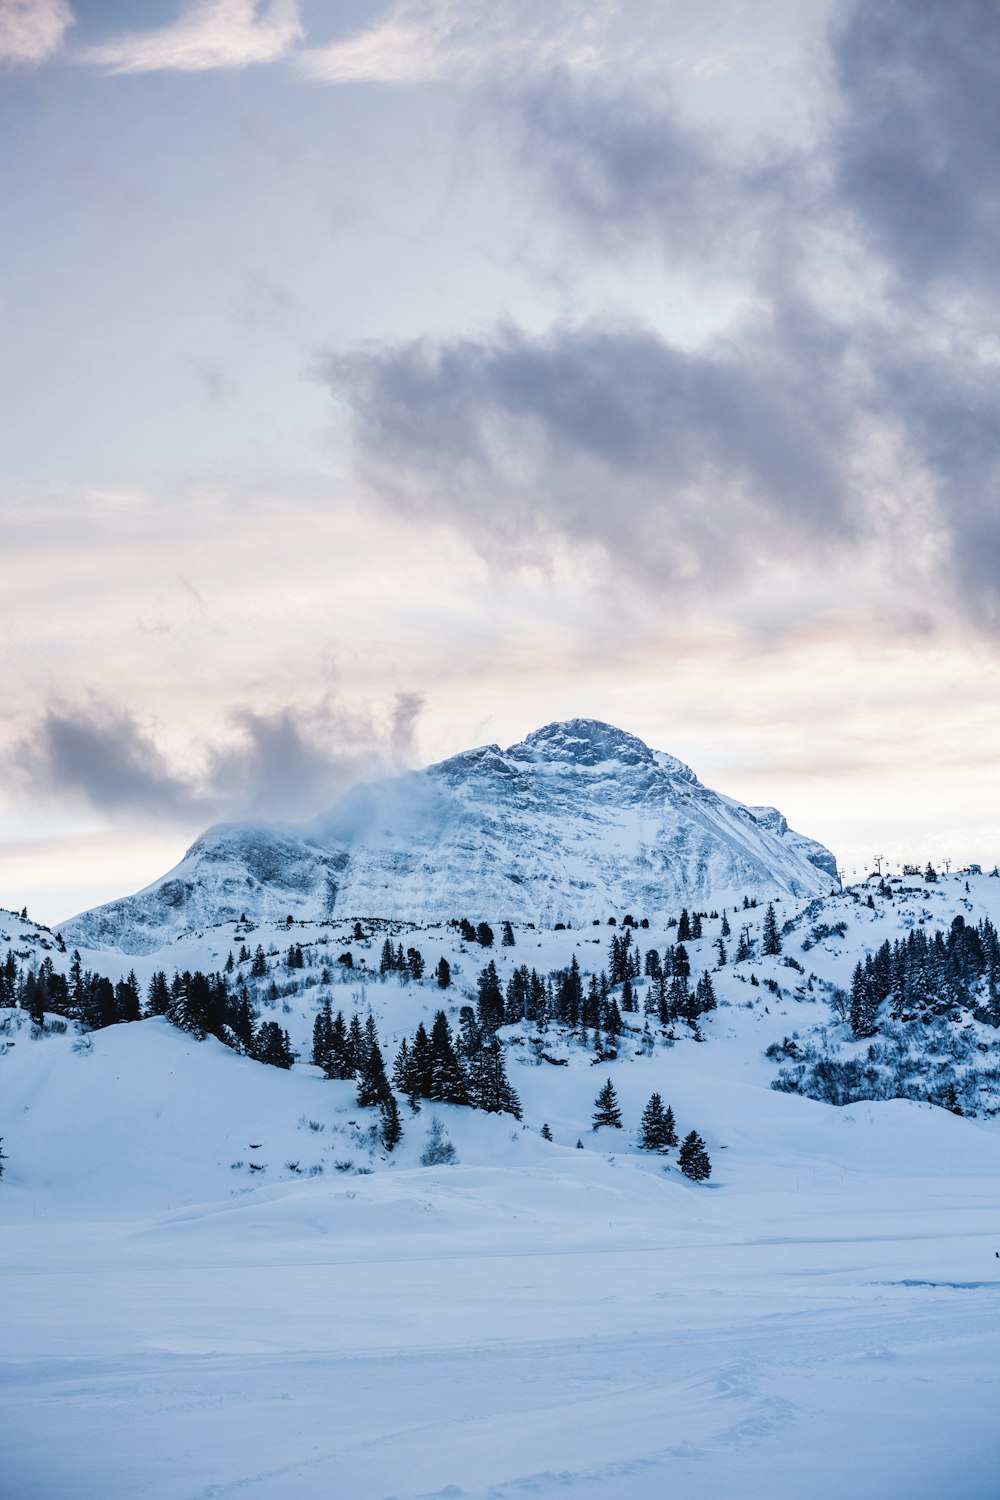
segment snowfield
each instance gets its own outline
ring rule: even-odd
[[[627,1500],[784,1500],[996,1500],[1000,1337],[1000,1127],[903,1098],[837,1107],[774,1089],[769,1043],[830,1027],[829,985],[847,985],[858,955],[920,922],[947,929],[955,912],[999,915],[1000,880],[954,878],[870,907],[851,891],[828,898],[820,912],[786,901],[784,953],[714,970],[719,1008],[702,1020],[703,1044],[680,1025],[676,1042],[641,1055],[641,1007],[613,1061],[550,1033],[542,1062],[525,1026],[505,1027],[507,1063],[524,1119],[425,1102],[417,1115],[402,1103],[404,1139],[390,1156],[370,1133],[377,1111],[358,1109],[354,1084],[326,1080],[311,1066],[271,1068],[154,1018],[78,1036],[75,1027],[35,1035],[23,1010],[0,1015],[0,1133],[8,1160],[0,1189],[0,1491],[6,1500],[432,1500]],[[453,1019],[489,957],[505,980],[515,964],[598,969],[606,963],[609,927],[545,932],[518,926],[515,947],[483,950],[445,926],[394,928],[433,964],[449,955],[455,987],[376,978],[382,928],[354,941],[349,923],[255,927],[275,974],[292,938],[308,959],[273,1012],[304,1058],[323,989],[337,1008],[371,1010],[390,1059],[399,1040],[443,1004]],[[701,1185],[635,1145],[639,1116],[653,1089],[707,1142],[713,1176]],[[107,952],[82,955],[114,978],[134,963],[143,985],[157,967],[219,967],[242,940],[227,922],[138,960]],[[53,936],[5,913],[0,921],[10,951],[69,965]],[[457,1164],[424,1168],[418,1161],[435,1117],[457,1149]],[[591,1130],[594,1096],[612,1078],[626,1128]],[[694,975],[710,964],[717,920],[689,945]],[[758,937],[763,910],[729,914],[733,929]],[[643,949],[673,940],[665,928],[637,931]],[[807,935],[817,920],[844,927],[815,943]],[[330,960],[348,946],[356,958],[350,973]],[[968,1022],[987,1049],[996,1033]],[[330,985],[311,982],[326,962]]]

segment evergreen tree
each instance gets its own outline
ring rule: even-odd
[[[773,903],[769,903],[765,915],[763,926],[763,940],[762,944],[764,956],[774,956],[781,954],[782,944]]]
[[[478,1097],[474,1101],[479,1108],[492,1113],[508,1113],[517,1119],[521,1118],[522,1112],[518,1095],[509,1082],[506,1071],[503,1045],[497,1037],[493,1036],[482,1047],[477,1057],[476,1078]]]
[[[377,1039],[370,1042],[366,1050],[366,1054],[359,1078],[357,1102],[360,1107],[382,1106],[392,1096],[385,1070],[381,1049]]]
[[[502,927],[502,946],[509,947],[515,945],[515,938],[511,922],[508,920],[503,922]]]
[[[691,940],[692,936],[692,932],[688,910],[686,908],[682,910],[678,924],[677,935],[677,939],[679,943],[685,943]]]
[[[595,1101],[595,1108],[592,1120],[592,1127],[595,1131],[602,1127],[622,1128],[622,1117],[616,1092],[612,1081],[609,1077],[607,1081],[600,1091]]]
[[[544,1122],[540,1132],[543,1139],[550,1142],[553,1140],[552,1133],[548,1124]]]
[[[2,1178],[4,1174],[4,1163],[8,1158],[7,1154],[3,1150],[3,1138],[0,1136],[0,1178]]]
[[[876,1035],[878,1028],[877,1016],[878,1004],[871,981],[862,964],[857,963],[852,979],[850,1009],[850,1023],[854,1035],[860,1038],[866,1038]]]
[[[430,1038],[422,1021],[417,1026],[412,1046],[412,1068],[413,1090],[407,1094],[407,1098],[431,1098],[433,1083],[433,1050]]]
[[[626,976],[622,989],[622,998],[621,1009],[627,1013],[633,1013],[637,1011],[637,1006],[630,976]]]
[[[355,1067],[352,1058],[352,1049],[350,1036],[342,1011],[338,1011],[333,1020],[330,1032],[328,1059],[324,1070],[328,1079],[345,1081],[354,1077]]]
[[[346,1053],[353,1073],[359,1073],[364,1066],[367,1047],[366,1039],[359,1016],[356,1011],[352,1016],[348,1029]]]
[[[403,1137],[403,1129],[397,1102],[391,1092],[380,1102],[381,1120],[381,1138],[384,1149],[391,1153]]]
[[[678,1164],[682,1172],[690,1179],[698,1182],[707,1181],[711,1174],[711,1166],[704,1141],[693,1129],[684,1139],[678,1155]]]
[[[315,1019],[313,1030],[312,1061],[315,1066],[319,1067],[326,1073],[330,1062],[333,1037],[333,1019],[329,997],[325,997]]]
[[[430,1086],[427,1097],[443,1102],[455,1104],[464,1104],[468,1102],[466,1082],[456,1053],[447,1019],[443,1011],[438,1011],[433,1024],[430,1039]]]
[[[152,976],[147,990],[146,1011],[146,1016],[166,1016],[170,1009],[170,994],[165,975],[162,971],[157,971]]]
[[[446,958],[442,956],[435,970],[435,977],[439,988],[444,989],[448,988],[451,984],[451,968]]]
[[[288,1034],[275,1021],[265,1021],[260,1027],[255,1038],[254,1055],[259,1062],[285,1069],[291,1069],[294,1059]]]
[[[504,999],[494,961],[491,959],[477,978],[477,1016],[481,1030],[485,1033],[495,1032],[504,1022]]]
[[[662,1131],[664,1144],[663,1150],[671,1149],[677,1145],[678,1141],[675,1119],[672,1107],[667,1106],[664,1114]]]
[[[668,1149],[670,1143],[666,1114],[660,1094],[655,1091],[651,1096],[642,1114],[639,1133],[639,1146],[642,1150],[662,1153]]]
[[[268,972],[267,960],[261,945],[258,944],[253,957],[250,973],[253,978],[262,978],[267,976]]]
[[[622,1033],[624,1029],[624,1023],[616,1001],[613,996],[608,1003],[604,1024],[604,1028],[609,1038],[616,1040]]]
[[[411,977],[417,981],[422,979],[425,969],[425,961],[420,951],[414,947],[409,947],[406,956],[407,961],[406,966]]]
[[[494,942],[494,934],[492,928],[484,920],[478,923],[476,930],[476,938],[479,944],[484,947],[492,947]]]
[[[720,932],[723,938],[727,937],[731,935],[731,929],[726,912],[723,909]]]

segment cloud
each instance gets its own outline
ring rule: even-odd
[[[662,83],[652,87],[558,71],[514,90],[493,92],[488,110],[502,138],[516,140],[520,168],[537,181],[546,211],[555,210],[570,227],[575,245],[616,255],[653,243],[670,261],[696,261],[700,267],[727,260],[730,271],[753,260],[753,252],[772,241],[779,222],[787,233],[789,197],[794,195],[800,213],[806,192],[804,156],[761,146],[746,154],[685,121]]]
[[[719,279],[740,291],[738,322],[692,349],[641,322],[596,316],[537,335],[505,324],[474,338],[426,340],[329,357],[323,375],[352,416],[359,471],[398,507],[446,518],[493,557],[537,559],[547,549],[594,549],[635,577],[701,585],[752,573],[779,557],[811,563],[852,547],[859,567],[892,574],[899,599],[932,584],[934,611],[958,612],[982,629],[1000,626],[1000,427],[995,398],[1000,326],[1000,275],[995,252],[1000,222],[1000,16],[992,0],[859,0],[840,9],[830,38],[830,87],[809,142],[739,151],[719,135],[686,123],[660,82],[632,74],[625,86],[559,68],[541,80],[519,77],[490,92],[487,106],[519,164],[539,185],[539,211],[567,226],[571,263],[612,256],[618,265],[653,246],[708,302]]]
[[[161,28],[127,33],[85,50],[81,59],[102,67],[112,73],[135,73],[166,70],[190,72],[243,68],[250,65],[275,62],[286,55],[304,36],[297,0],[206,0],[196,0],[173,24]]]
[[[167,823],[225,819],[251,816],[284,819],[310,818],[326,811],[339,795],[358,782],[400,769],[410,761],[423,700],[419,694],[400,692],[385,711],[354,710],[326,698],[313,706],[267,710],[246,706],[232,711],[222,742],[190,746],[183,755],[162,750],[155,727],[144,725],[127,710],[95,697],[85,703],[51,705],[6,756],[8,770],[31,796],[88,807],[108,816]]]
[[[101,812],[145,813],[154,818],[174,815],[189,808],[195,793],[189,780],[171,768],[150,735],[129,712],[96,702],[81,710],[63,705],[51,706],[12,754],[15,772],[33,788],[83,801]]]
[[[876,248],[902,277],[921,281],[946,275],[985,277],[995,288],[1000,225],[1000,13],[994,0],[860,0],[841,17],[832,35],[833,60],[840,99],[840,119],[833,146],[836,189]]]
[[[557,66],[590,72],[632,48],[613,43],[611,31],[622,5],[604,2],[581,7],[566,0],[540,7],[515,0],[399,0],[376,22],[344,40],[302,52],[302,71],[314,80],[339,84],[366,82],[406,84],[445,80],[473,82],[508,74],[545,72]]]
[[[596,544],[631,573],[659,579],[717,578],[764,556],[770,548],[793,549],[809,541],[829,546],[852,530],[848,461],[849,405],[841,391],[835,346],[824,348],[820,330],[799,329],[797,343],[766,329],[746,331],[744,343],[722,343],[701,352],[681,351],[639,324],[592,323],[535,338],[509,326],[487,339],[413,343],[327,360],[323,376],[352,413],[359,465],[371,483],[403,509],[443,512],[489,555],[499,542],[507,552],[532,555],[556,537],[574,547]]]
[[[0,4],[0,65],[37,66],[55,56],[61,51],[67,29],[75,23],[73,13],[66,0],[3,0]]]

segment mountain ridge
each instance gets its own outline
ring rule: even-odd
[[[210,923],[246,915],[252,920],[375,916],[441,920],[468,912],[478,917],[583,923],[632,910],[650,916],[679,910],[680,906],[771,895],[807,896],[824,893],[838,882],[835,857],[823,845],[791,830],[778,809],[746,806],[705,786],[689,766],[626,731],[598,720],[576,718],[544,725],[505,750],[495,743],[479,746],[405,775],[350,790],[327,814],[298,829],[249,822],[216,825],[201,834],[174,869],[137,893],[81,914],[61,925],[68,942],[144,953]]]

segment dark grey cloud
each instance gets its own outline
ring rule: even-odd
[[[16,745],[9,758],[16,776],[31,787],[61,793],[72,799],[80,799],[102,812],[145,813],[153,817],[172,817],[188,808],[195,793],[191,782],[172,768],[150,735],[128,711],[95,702],[82,709],[64,705],[49,707],[25,738]]]
[[[842,537],[853,528],[852,507],[844,463],[848,417],[836,336],[816,322],[791,345],[779,329],[748,330],[744,341],[694,353],[673,347],[650,330],[634,325],[596,323],[535,338],[509,327],[488,338],[433,345],[423,342],[327,361],[325,377],[353,412],[360,460],[371,480],[404,506],[445,511],[487,550],[499,539],[514,547],[531,548],[554,531],[586,543],[596,541],[633,566],[656,574],[718,576],[740,555]]]
[[[385,711],[354,710],[328,699],[310,707],[264,711],[246,706],[230,714],[229,731],[222,743],[192,746],[183,764],[162,749],[156,732],[126,710],[93,697],[85,703],[51,705],[5,755],[8,771],[32,796],[90,807],[106,815],[185,823],[251,816],[281,819],[309,818],[324,812],[349,786],[408,764],[424,700],[416,693],[399,693]]]
[[[853,211],[882,254],[901,275],[921,281],[945,275],[984,277],[996,288],[998,236],[1000,232],[1000,9],[994,0],[862,0],[846,9],[833,30],[832,45],[840,103],[840,123],[833,142],[836,187],[842,203]]]
[[[1000,10],[992,0],[858,0],[840,7],[830,34],[832,96],[825,127],[808,145],[756,147],[749,153],[686,123],[662,88],[555,75],[487,105],[517,146],[519,164],[540,184],[539,203],[571,229],[574,257],[656,249],[673,265],[740,284],[756,308],[728,338],[691,351],[650,328],[601,318],[536,336],[508,326],[472,339],[421,341],[327,359],[323,374],[352,417],[360,469],[371,483],[398,504],[447,516],[471,538],[535,554],[546,538],[597,546],[634,573],[711,583],[779,555],[813,558],[836,546],[884,545],[886,499],[898,512],[892,559],[902,589],[933,563],[937,600],[990,628],[1000,621],[1000,430],[991,344],[998,337],[1000,194]],[[866,468],[865,442],[902,456],[894,476]]]

